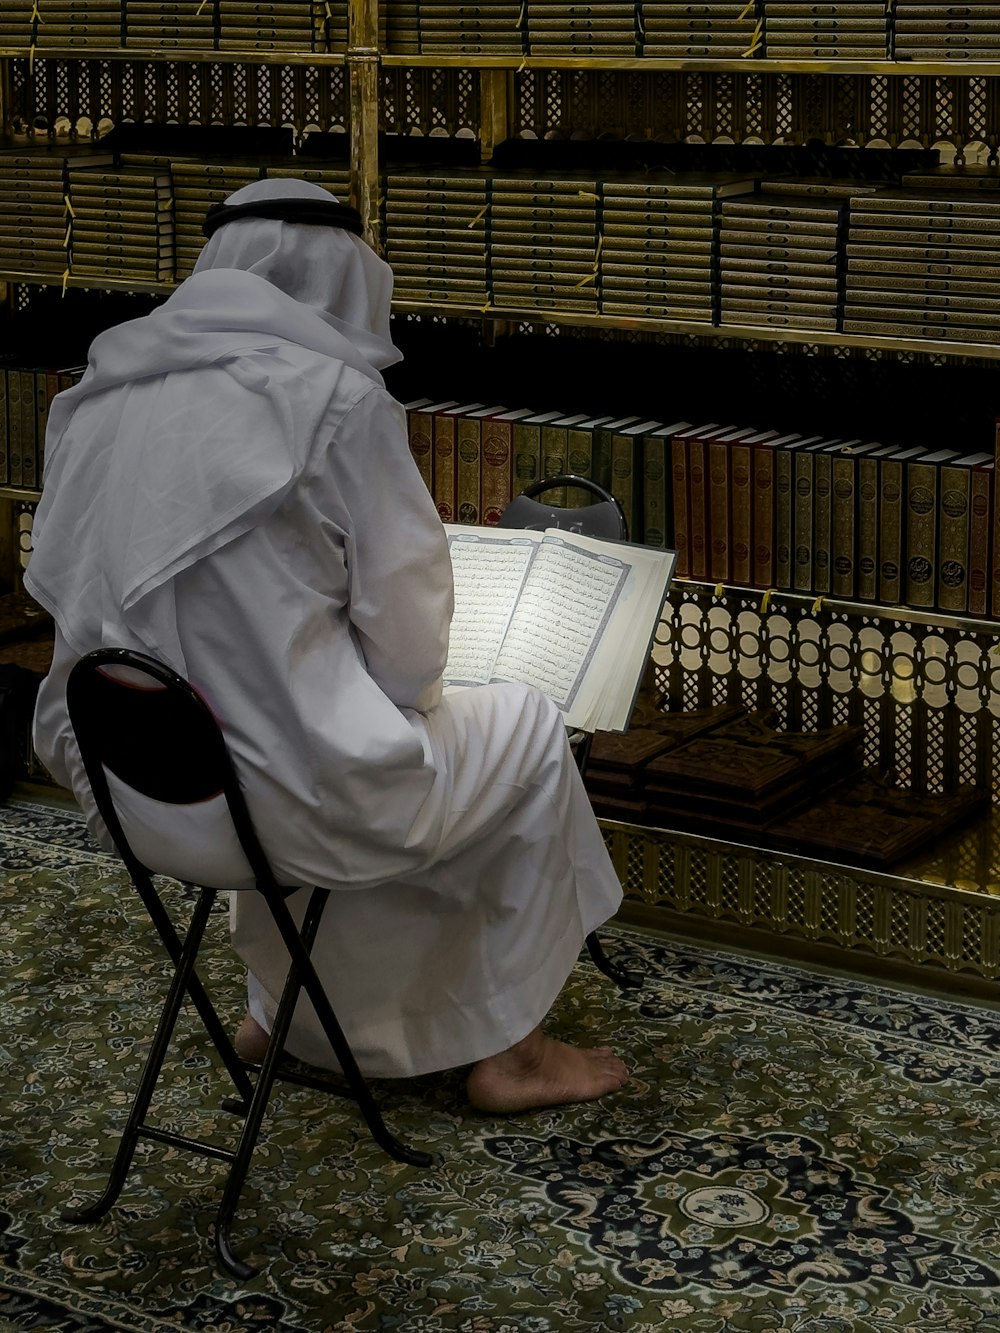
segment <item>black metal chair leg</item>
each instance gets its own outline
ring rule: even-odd
[[[245,1120],[226,1181],[216,1218],[215,1241],[221,1264],[238,1279],[245,1281],[254,1275],[255,1269],[238,1258],[233,1250],[230,1231],[276,1078],[277,1071],[302,985],[297,968],[291,964],[270,1032],[268,1045],[259,1069],[252,1097],[245,1110]],[[319,891],[314,891],[306,912],[301,932],[303,947],[311,953],[325,901],[325,894],[317,900]]]
[[[192,968],[187,987],[188,993],[243,1103],[248,1104],[253,1094],[253,1086],[226,1030],[196,971]],[[163,944],[176,967],[181,956],[182,944],[171,919],[148,874],[139,875],[133,867],[133,880]]]
[[[309,974],[318,982],[311,958],[311,952],[328,896],[327,890],[314,889],[307,907],[301,931],[297,930],[285,903],[271,900],[271,906],[292,960],[240,1138],[226,1182],[216,1221],[216,1248],[222,1265],[243,1282],[253,1276],[255,1270],[235,1255],[230,1236],[231,1227],[277,1074],[277,1069],[305,977]],[[432,1163],[430,1155],[410,1149],[401,1143],[387,1130],[323,991],[319,986],[321,1004],[310,995],[350,1086],[360,1106],[374,1138],[392,1156],[415,1165],[426,1166]]]
[[[138,1141],[142,1134],[146,1117],[182,1003],[189,987],[196,959],[217,891],[206,887],[201,892],[193,912],[130,1111],[116,1154],[105,1190],[94,1202],[77,1206],[68,1206],[60,1211],[62,1220],[73,1223],[86,1223],[98,1220],[113,1206],[125,1182]]]
[[[586,938],[586,942],[590,956],[598,970],[615,982],[622,989],[640,989],[643,984],[642,974],[634,970],[623,968],[609,960],[595,932],[591,932]],[[573,743],[573,754],[582,780],[585,776],[594,737],[593,733],[584,733]]]
[[[355,1099],[358,1103],[373,1138],[394,1159],[412,1165],[424,1167],[431,1165],[434,1159],[427,1153],[410,1147],[399,1140],[387,1128],[337,1019],[321,982],[284,901],[271,901],[274,918],[293,962],[300,974],[302,984],[312,1003]],[[324,897],[317,905],[317,912],[322,912],[329,891],[316,889],[307,910],[311,911],[318,894]]]
[[[622,968],[609,960],[595,932],[591,932],[586,938],[586,944],[591,958],[597,968],[611,979],[622,989],[640,989],[643,985],[644,978],[638,971]]]

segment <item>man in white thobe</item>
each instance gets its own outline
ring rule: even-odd
[[[544,694],[515,684],[442,691],[454,590],[444,529],[409,453],[404,412],[385,389],[380,371],[400,358],[389,335],[390,270],[359,237],[357,215],[307,181],[265,180],[238,190],[209,217],[213,230],[192,276],[153,314],[109,330],[94,340],[83,381],[53,400],[47,434],[45,476],[25,586],[57,621],[56,651],[37,703],[33,744],[56,780],[71,788],[106,844],[67,717],[64,684],[74,661],[99,645],[135,648],[163,660],[193,683],[222,721],[258,832],[281,882],[332,888],[314,953],[315,962],[364,1074],[392,1078],[469,1065],[468,1097],[483,1110],[505,1111],[599,1096],[624,1084],[625,1066],[608,1049],[584,1050],[552,1040],[540,1028],[588,933],[613,914],[622,895],[569,750],[560,714]],[[249,968],[248,1014],[236,1038],[244,1055],[259,1054],[281,991],[288,958],[258,894],[232,893],[232,943]],[[215,809],[183,812],[120,793],[135,848],[152,868],[196,880],[214,830]],[[286,1046],[289,1054],[322,1067],[335,1063],[308,999],[301,999]],[[238,890],[248,871],[235,849],[213,880]]]

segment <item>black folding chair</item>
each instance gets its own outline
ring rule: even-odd
[[[573,474],[560,474],[534,482],[509,503],[500,517],[498,526],[505,528],[542,530],[553,527],[600,539],[628,541],[627,519],[620,503],[612,493],[591,479]],[[585,941],[595,966],[624,989],[635,989],[643,986],[641,973],[618,967],[608,959],[596,934],[592,932]],[[596,497],[594,503],[577,507],[563,507],[544,502],[544,494],[565,488],[583,489]],[[581,777],[585,776],[593,739],[593,734],[576,731],[570,733],[570,743]]]
[[[329,891],[312,887],[300,932],[286,902],[299,888],[279,886],[257,837],[220,726],[201,696],[176,672],[144,654],[110,647],[86,654],[72,669],[67,686],[67,708],[98,809],[175,968],[105,1191],[92,1203],[63,1209],[63,1220],[83,1223],[98,1220],[113,1206],[124,1184],[139,1139],[150,1139],[230,1163],[216,1222],[216,1247],[223,1266],[242,1280],[255,1271],[235,1256],[230,1240],[230,1230],[275,1078],[355,1098],[375,1140],[396,1160],[419,1166],[430,1166],[432,1157],[401,1142],[387,1129],[309,957]],[[144,865],[130,847],[109,788],[108,773],[146,797],[181,807],[222,794],[256,884],[254,890],[263,896],[292,960],[261,1065],[241,1061],[194,967],[219,886],[194,884],[199,893],[184,938],[180,938],[154,884],[155,868]],[[183,1136],[147,1123],[147,1116],[184,996],[190,997],[238,1093],[222,1104],[245,1119],[235,1149]],[[314,1007],[348,1086],[279,1065],[296,1002],[303,987]]]

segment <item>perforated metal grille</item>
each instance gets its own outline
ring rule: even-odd
[[[941,793],[964,782],[993,782],[1000,730],[1000,663],[994,653],[995,632],[988,627],[954,623],[946,629],[875,611],[778,594],[767,598],[759,591],[720,590],[688,583],[672,591],[656,634],[654,654],[658,684],[677,708],[693,709],[729,702],[753,709],[776,711],[782,728],[807,731],[851,722],[865,726],[865,758],[869,766],[895,775],[898,785],[917,792]]]
[[[904,884],[859,872],[813,866],[736,847],[728,849],[683,834],[608,825],[605,832],[615,865],[630,898],[705,922],[740,927],[801,940],[805,949],[811,943],[867,953],[921,967],[928,965],[992,982],[1000,978],[1000,899],[986,893],[951,892],[920,883]],[[642,886],[637,884],[636,876],[642,863],[651,868]]]
[[[519,71],[514,81],[514,134],[538,137],[601,133],[646,138],[780,142],[814,140],[825,142],[952,144],[958,149],[974,140],[995,147],[997,131],[995,80],[964,79],[959,76],[879,76],[821,72],[804,74],[756,73],[751,71],[675,72],[548,70]]]
[[[382,129],[389,133],[403,135],[428,135],[435,133],[451,136],[479,136],[481,115],[480,81],[475,71],[452,69],[389,67],[380,71],[380,119]]]
[[[863,724],[865,765],[894,774],[899,785],[920,793],[942,793],[966,783],[992,784],[995,801],[1000,801],[997,760],[1000,719],[1000,660],[995,653],[995,626],[954,621],[936,625],[874,609],[771,594],[763,606],[763,593],[686,584],[674,588],[665,607],[654,649],[656,682],[676,707],[700,708],[726,701],[777,713],[779,726],[803,731],[847,722]],[[747,927],[996,980],[1000,967],[1000,803],[991,820],[979,821],[931,850],[911,876],[891,877],[701,840],[681,832],[613,825],[615,867],[651,866],[638,898],[706,922],[736,922]]]
[[[12,61],[12,116],[25,124],[52,130],[63,117],[81,134],[123,122],[218,125],[290,126],[300,135],[308,128],[327,130],[345,129],[348,122],[347,74],[344,66],[125,60],[69,60],[37,59]]]

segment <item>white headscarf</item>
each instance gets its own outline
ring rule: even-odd
[[[24,582],[31,595],[52,613],[71,647],[80,654],[119,629],[127,612],[137,621],[139,603],[202,557],[232,541],[274,511],[307,465],[319,426],[348,366],[381,385],[380,369],[401,359],[389,336],[391,271],[359,237],[335,227],[244,217],[226,223],[210,238],[192,276],[153,314],[112,328],[94,340],[82,382],[53,399],[46,437],[44,487],[33,525],[33,550]],[[311,182],[271,179],[243,187],[226,201],[234,204],[277,198],[334,198]],[[163,607],[143,614],[162,619]]]
[[[374,367],[380,370],[402,358],[391,342],[389,320],[392,285],[392,270],[358,237],[348,231],[326,226],[312,226],[266,219],[243,218],[222,225],[207,242],[194,268],[195,275],[210,269],[234,269],[259,275],[302,305],[311,308],[333,328],[343,333]],[[228,206],[278,199],[315,199],[330,203],[336,197],[312,182],[271,178],[247,185],[226,198]]]

